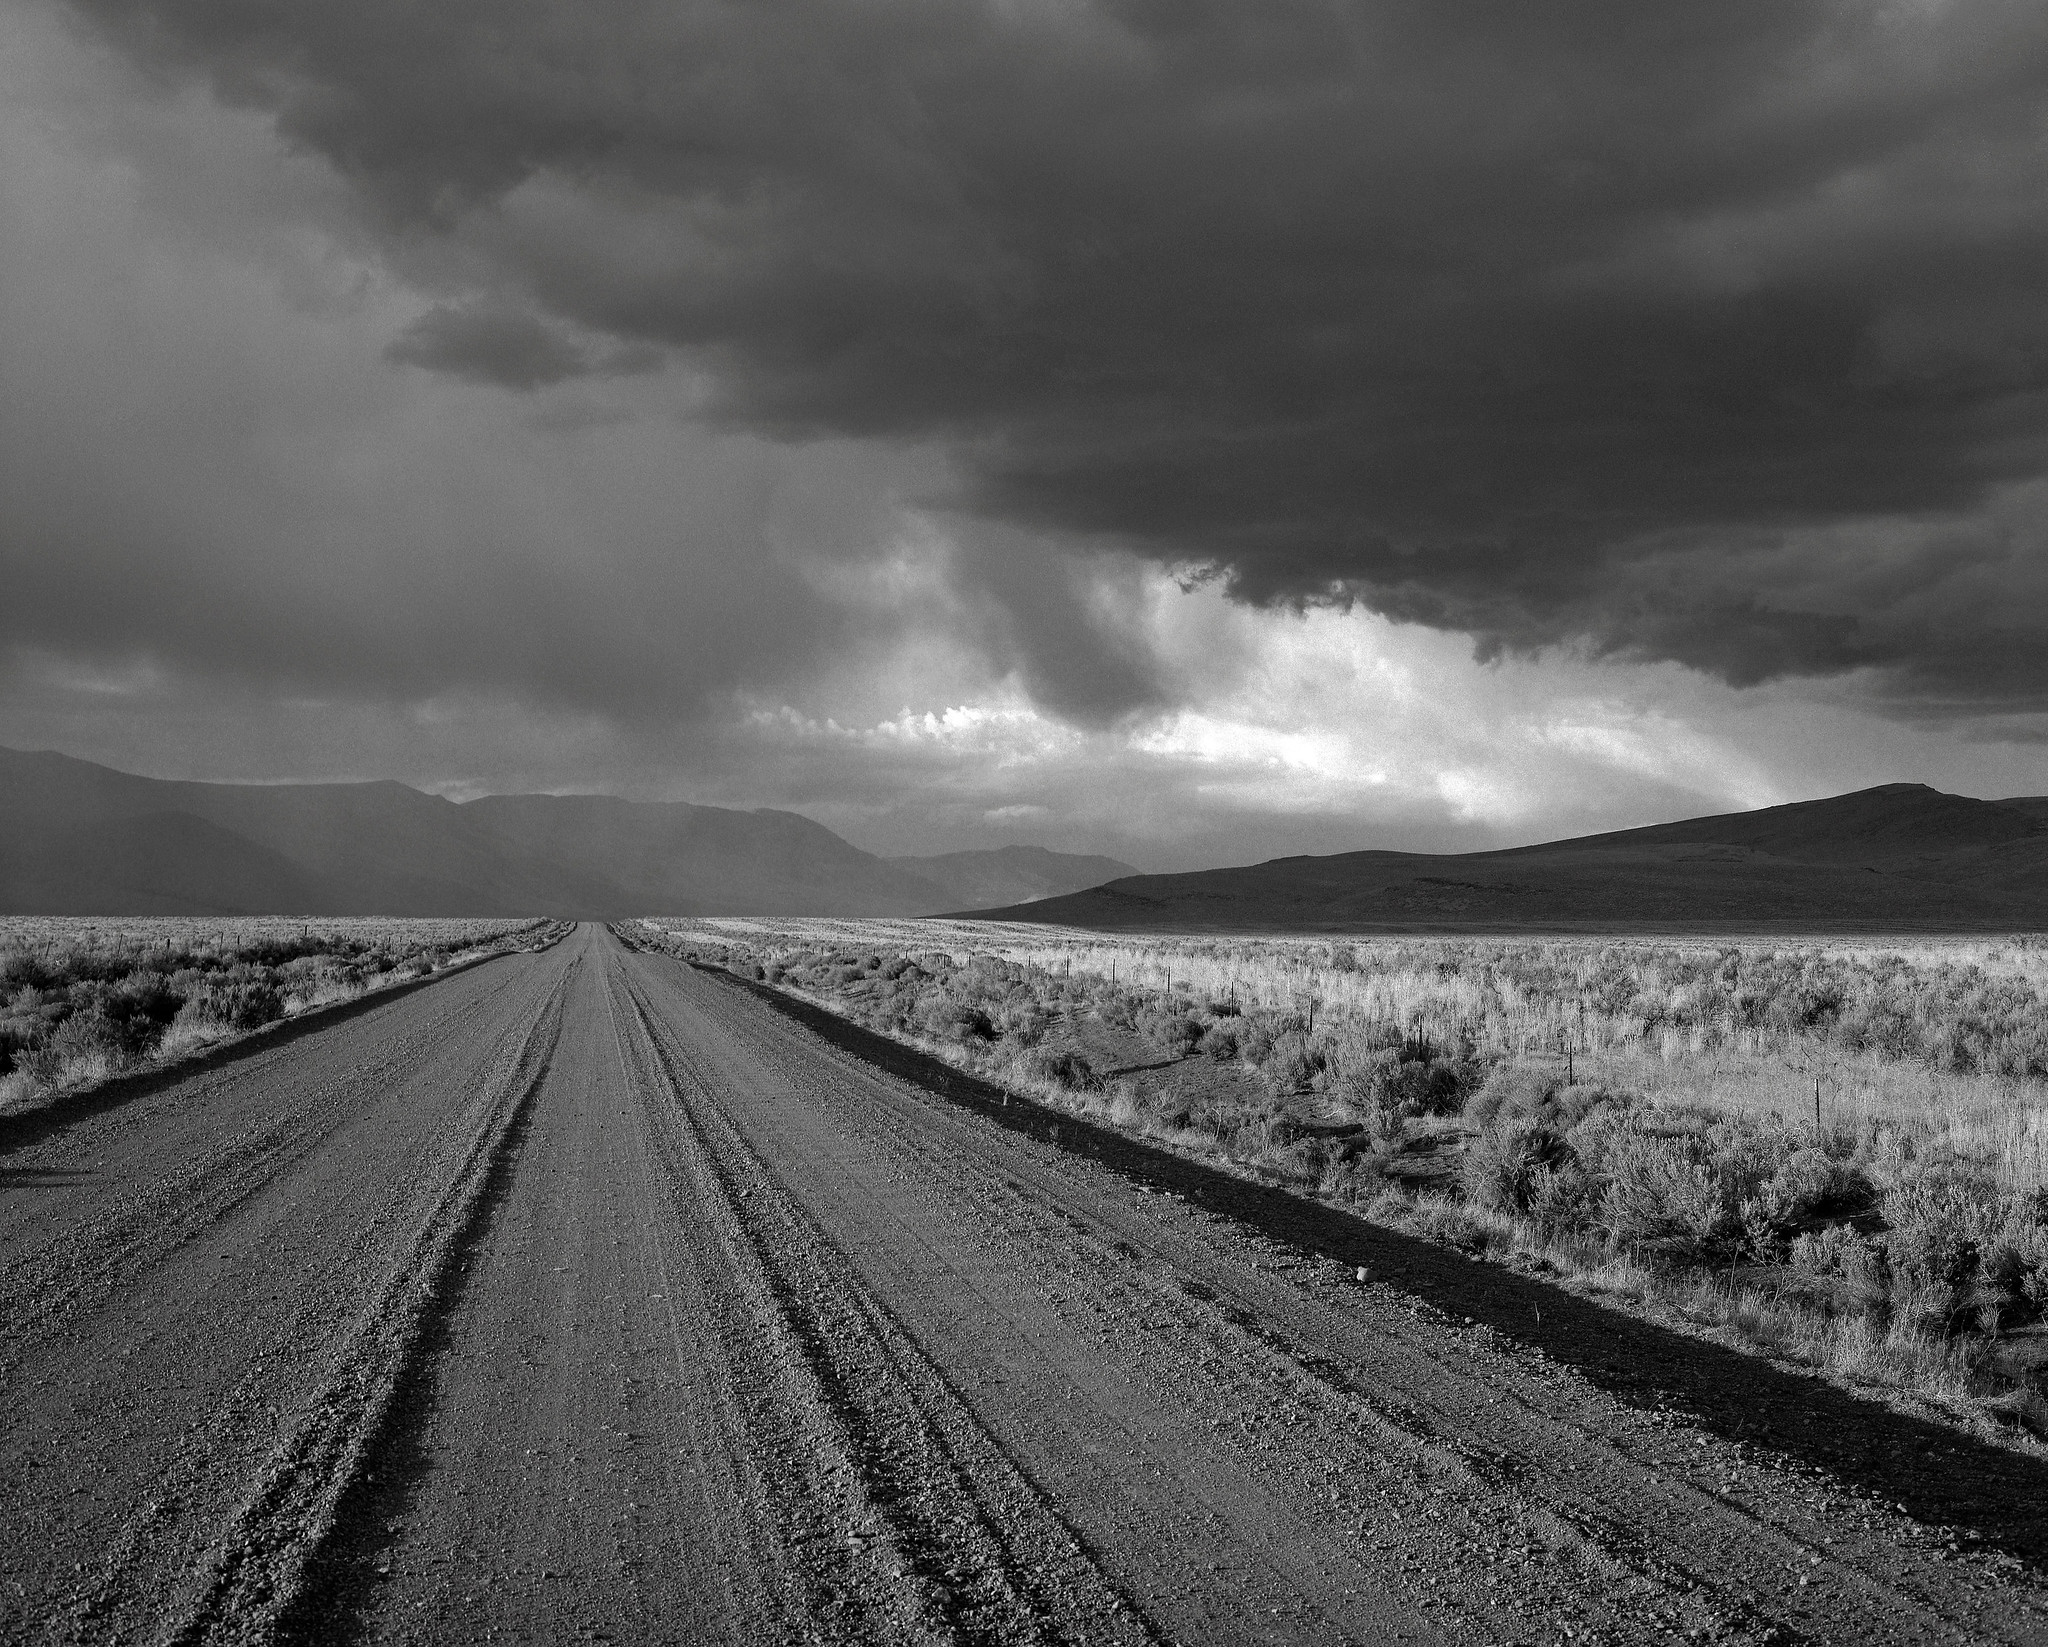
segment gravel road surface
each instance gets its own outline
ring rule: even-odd
[[[2039,1464],[996,1094],[815,1013],[584,927],[546,952],[508,956],[133,1099],[0,1137],[0,1641],[13,1642],[1516,1642],[1693,1640],[1863,1643],[2048,1641],[2048,1472]]]

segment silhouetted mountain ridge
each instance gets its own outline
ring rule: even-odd
[[[1920,784],[1890,784],[1837,797],[1503,850],[1451,855],[1367,851],[1168,876],[1137,876],[1033,904],[976,911],[977,916],[1121,930],[1740,930],[1972,931],[2048,928],[2048,797],[1995,802],[1950,795]]]
[[[343,784],[233,785],[152,780],[49,752],[0,751],[0,912],[26,914],[582,915],[709,914],[906,915],[928,913],[967,901],[1025,900],[1132,873],[1127,864],[1025,847],[890,860],[864,852],[808,818],[783,810],[748,811],[592,796],[492,796],[460,804],[389,781]]]

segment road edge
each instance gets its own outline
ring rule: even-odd
[[[86,1118],[119,1107],[180,1081],[277,1047],[445,979],[511,955],[544,953],[574,930],[574,922],[538,943],[497,949],[420,976],[390,982],[339,1001],[322,1004],[158,1064],[114,1075],[59,1094],[35,1107],[0,1113],[0,1157],[43,1140]]]
[[[1012,1092],[780,988],[738,976],[724,966],[669,957],[751,995],[842,1053],[945,1101],[1134,1180],[1171,1187],[1199,1204],[1298,1249],[1354,1265],[1447,1318],[1519,1343],[1627,1405],[1653,1410],[1678,1409],[1730,1439],[1779,1452],[1790,1469],[1823,1469],[1850,1490],[1893,1504],[1926,1527],[1966,1529],[1969,1543],[2000,1549],[2048,1576],[2048,1462],[2038,1453],[1976,1436],[1948,1422],[1902,1411],[1872,1394],[1845,1389],[1817,1373],[1683,1331],[1676,1325],[1374,1222],[1359,1215]]]

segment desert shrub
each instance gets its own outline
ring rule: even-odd
[[[1270,1028],[1259,1019],[1247,1018],[1237,1032],[1238,1057],[1248,1063],[1261,1066],[1273,1054],[1274,1040]]]
[[[1864,1318],[1880,1329],[1889,1325],[1892,1313],[1892,1279],[1885,1245],[1846,1224],[1832,1224],[1797,1234],[1789,1244],[1787,1255],[1792,1272],[1809,1283],[1822,1282],[1828,1313],[1845,1313]]]
[[[1394,1052],[1373,1053],[1360,1073],[1368,1105],[1412,1117],[1455,1114],[1462,1107],[1468,1087],[1467,1075],[1461,1065],[1427,1058],[1408,1058]]]
[[[1882,1203],[1887,1258],[1893,1281],[1893,1303],[1896,1316],[1914,1329],[1939,1335],[1949,1333],[1971,1316],[1982,1238],[1985,1233],[1980,1197],[1964,1179],[1952,1173],[1930,1172],[1901,1180],[1888,1188]]]
[[[1540,1067],[1512,1062],[1503,1062],[1494,1066],[1470,1098],[1465,1108],[1465,1117],[1481,1128],[1489,1126],[1504,1110],[1519,1114],[1532,1114],[1561,1084],[1554,1072]]]
[[[1503,1063],[1496,1065],[1468,1088],[1466,1084],[1477,1071],[1477,1064],[1447,1066],[1470,1096],[1463,1101],[1462,1114],[1481,1130],[1500,1121],[1519,1118],[1543,1123],[1568,1134],[1593,1116],[1604,1113],[1627,1114],[1637,1102],[1633,1095],[1586,1082],[1566,1087],[1553,1072],[1528,1065]]]
[[[1460,1113],[1472,1093],[1483,1080],[1483,1069],[1477,1060],[1466,1058],[1436,1058],[1424,1065],[1426,1076],[1420,1091],[1412,1100],[1420,1114],[1446,1116]]]
[[[1755,1198],[1802,1146],[1802,1137],[1775,1120],[1746,1115],[1735,1115],[1711,1120],[1699,1138],[1699,1147],[1721,1180],[1725,1197],[1732,1203]]]
[[[1034,999],[1027,997],[1006,1003],[999,1014],[998,1029],[1003,1036],[1021,1045],[1034,1047],[1052,1027],[1053,1019]]]
[[[1722,1177],[1693,1138],[1664,1136],[1637,1129],[1609,1152],[1599,1216],[1612,1244],[1636,1251],[1653,1263],[1673,1265],[1706,1261],[1734,1231],[1736,1210],[1725,1199]]]
[[[1383,1160],[1377,1153],[1357,1150],[1344,1150],[1332,1154],[1326,1161],[1318,1186],[1324,1193],[1351,1202],[1367,1200],[1381,1192],[1386,1186]]]
[[[62,995],[47,994],[37,986],[24,984],[16,988],[0,1012],[0,1072],[13,1067],[34,1047],[43,1042],[70,1008]]]
[[[1205,1026],[1189,1012],[1170,1008],[1161,1010],[1146,1009],[1137,1015],[1136,1026],[1139,1033],[1148,1041],[1170,1056],[1183,1056],[1192,1051],[1202,1038]]]
[[[1833,1277],[1843,1273],[1852,1251],[1866,1243],[1864,1238],[1850,1225],[1839,1224],[1801,1233],[1790,1242],[1787,1259],[1796,1272],[1815,1277]]]
[[[1149,1103],[1141,1101],[1139,1106],[1162,1126],[1170,1130],[1185,1130],[1193,1126],[1193,1106],[1178,1094],[1156,1093],[1149,1096]]]
[[[1981,1246],[1974,1285],[1977,1325],[1991,1333],[2038,1319],[2048,1307],[2048,1226],[2023,1215],[2008,1215]]]
[[[1368,1050],[1354,1045],[1342,1049],[1332,1071],[1331,1089],[1334,1094],[1366,1113],[1399,1114],[1402,1096],[1399,1084],[1400,1059],[1393,1049]]]
[[[236,1031],[250,1031],[281,1017],[285,1006],[276,985],[262,978],[248,977],[237,979],[216,978],[208,980],[187,997],[177,1016],[180,1021],[212,1023]]]
[[[2048,1307],[2048,1198],[2041,1193],[2001,1195],[1985,1182],[1956,1171],[1932,1170],[1905,1178],[1888,1188],[1882,1200],[1885,1248],[1893,1279],[1894,1307],[1899,1317],[1927,1332],[1948,1333],[1968,1324],[1990,1333],[2040,1317]]]
[[[146,1053],[155,1038],[146,1020],[121,1018],[111,1013],[103,1002],[95,1000],[58,1023],[22,1060],[24,1068],[37,1081],[46,1086],[75,1075],[119,1070]]]
[[[1204,1134],[1226,1148],[1232,1148],[1249,1158],[1263,1155],[1274,1141],[1274,1123],[1278,1113],[1270,1106],[1248,1108],[1240,1101],[1204,1091],[1190,1093],[1160,1092],[1153,1097],[1154,1112],[1162,1124],[1174,1128]]]
[[[1441,1112],[1445,1106],[1446,1083],[1438,1078],[1442,1068],[1425,1061],[1404,1059],[1393,1065],[1387,1073],[1388,1089],[1387,1098],[1402,1115],[1419,1116]]]
[[[1267,1072],[1283,1093],[1307,1089],[1326,1066],[1326,1054],[1323,1048],[1298,1030],[1289,1029],[1276,1038],[1266,1064]]]
[[[175,988],[170,977],[155,969],[140,969],[106,986],[101,997],[108,1013],[138,1025],[147,1024],[147,1029],[138,1028],[131,1032],[151,1040],[173,1019],[182,1006],[183,994]]]
[[[1024,1061],[1024,1068],[1029,1075],[1066,1090],[1100,1091],[1105,1084],[1090,1060],[1081,1052],[1072,1048],[1048,1048],[1041,1046],[1033,1049]]]
[[[1876,1193],[1861,1168],[1819,1147],[1801,1146],[1786,1153],[1760,1187],[1760,1201],[1772,1225],[1786,1231],[1813,1218],[1857,1211],[1870,1203]]]
[[[1343,1145],[1321,1138],[1297,1138],[1275,1149],[1270,1142],[1265,1154],[1266,1162],[1285,1177],[1298,1182],[1321,1184],[1333,1163],[1341,1159],[1344,1153]]]
[[[1537,1165],[1528,1175],[1525,1211],[1547,1234],[1577,1233],[1587,1228],[1594,1219],[1604,1185],[1568,1154],[1554,1164]]]
[[[1532,1210],[1537,1173],[1564,1165],[1571,1159],[1564,1136],[1552,1126],[1525,1118],[1504,1118],[1481,1130],[1472,1140],[1461,1161],[1461,1178],[1466,1198],[1481,1207],[1524,1214]]]
[[[1231,1020],[1211,1024],[1203,1033],[1197,1045],[1197,1050],[1205,1056],[1218,1063],[1227,1063],[1237,1059],[1239,1052],[1239,1026]]]
[[[995,1024],[987,1012],[979,1006],[946,995],[935,1002],[925,1017],[926,1032],[937,1038],[959,1042],[992,1041],[997,1035]]]

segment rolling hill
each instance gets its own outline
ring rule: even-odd
[[[1365,851],[1174,875],[1136,876],[1029,904],[974,911],[978,918],[1044,922],[1107,930],[1340,931],[1974,931],[2048,928],[2048,796],[1994,802],[1949,795],[1920,784],[1891,784],[1838,797],[1504,850],[1452,855]]]
[[[1018,847],[923,858],[881,859],[795,812],[633,802],[602,796],[497,796],[459,804],[394,783],[234,785],[151,780],[53,753],[0,750],[0,914],[582,915],[697,914],[912,915],[980,901],[1020,902],[1132,873],[1129,864]]]

